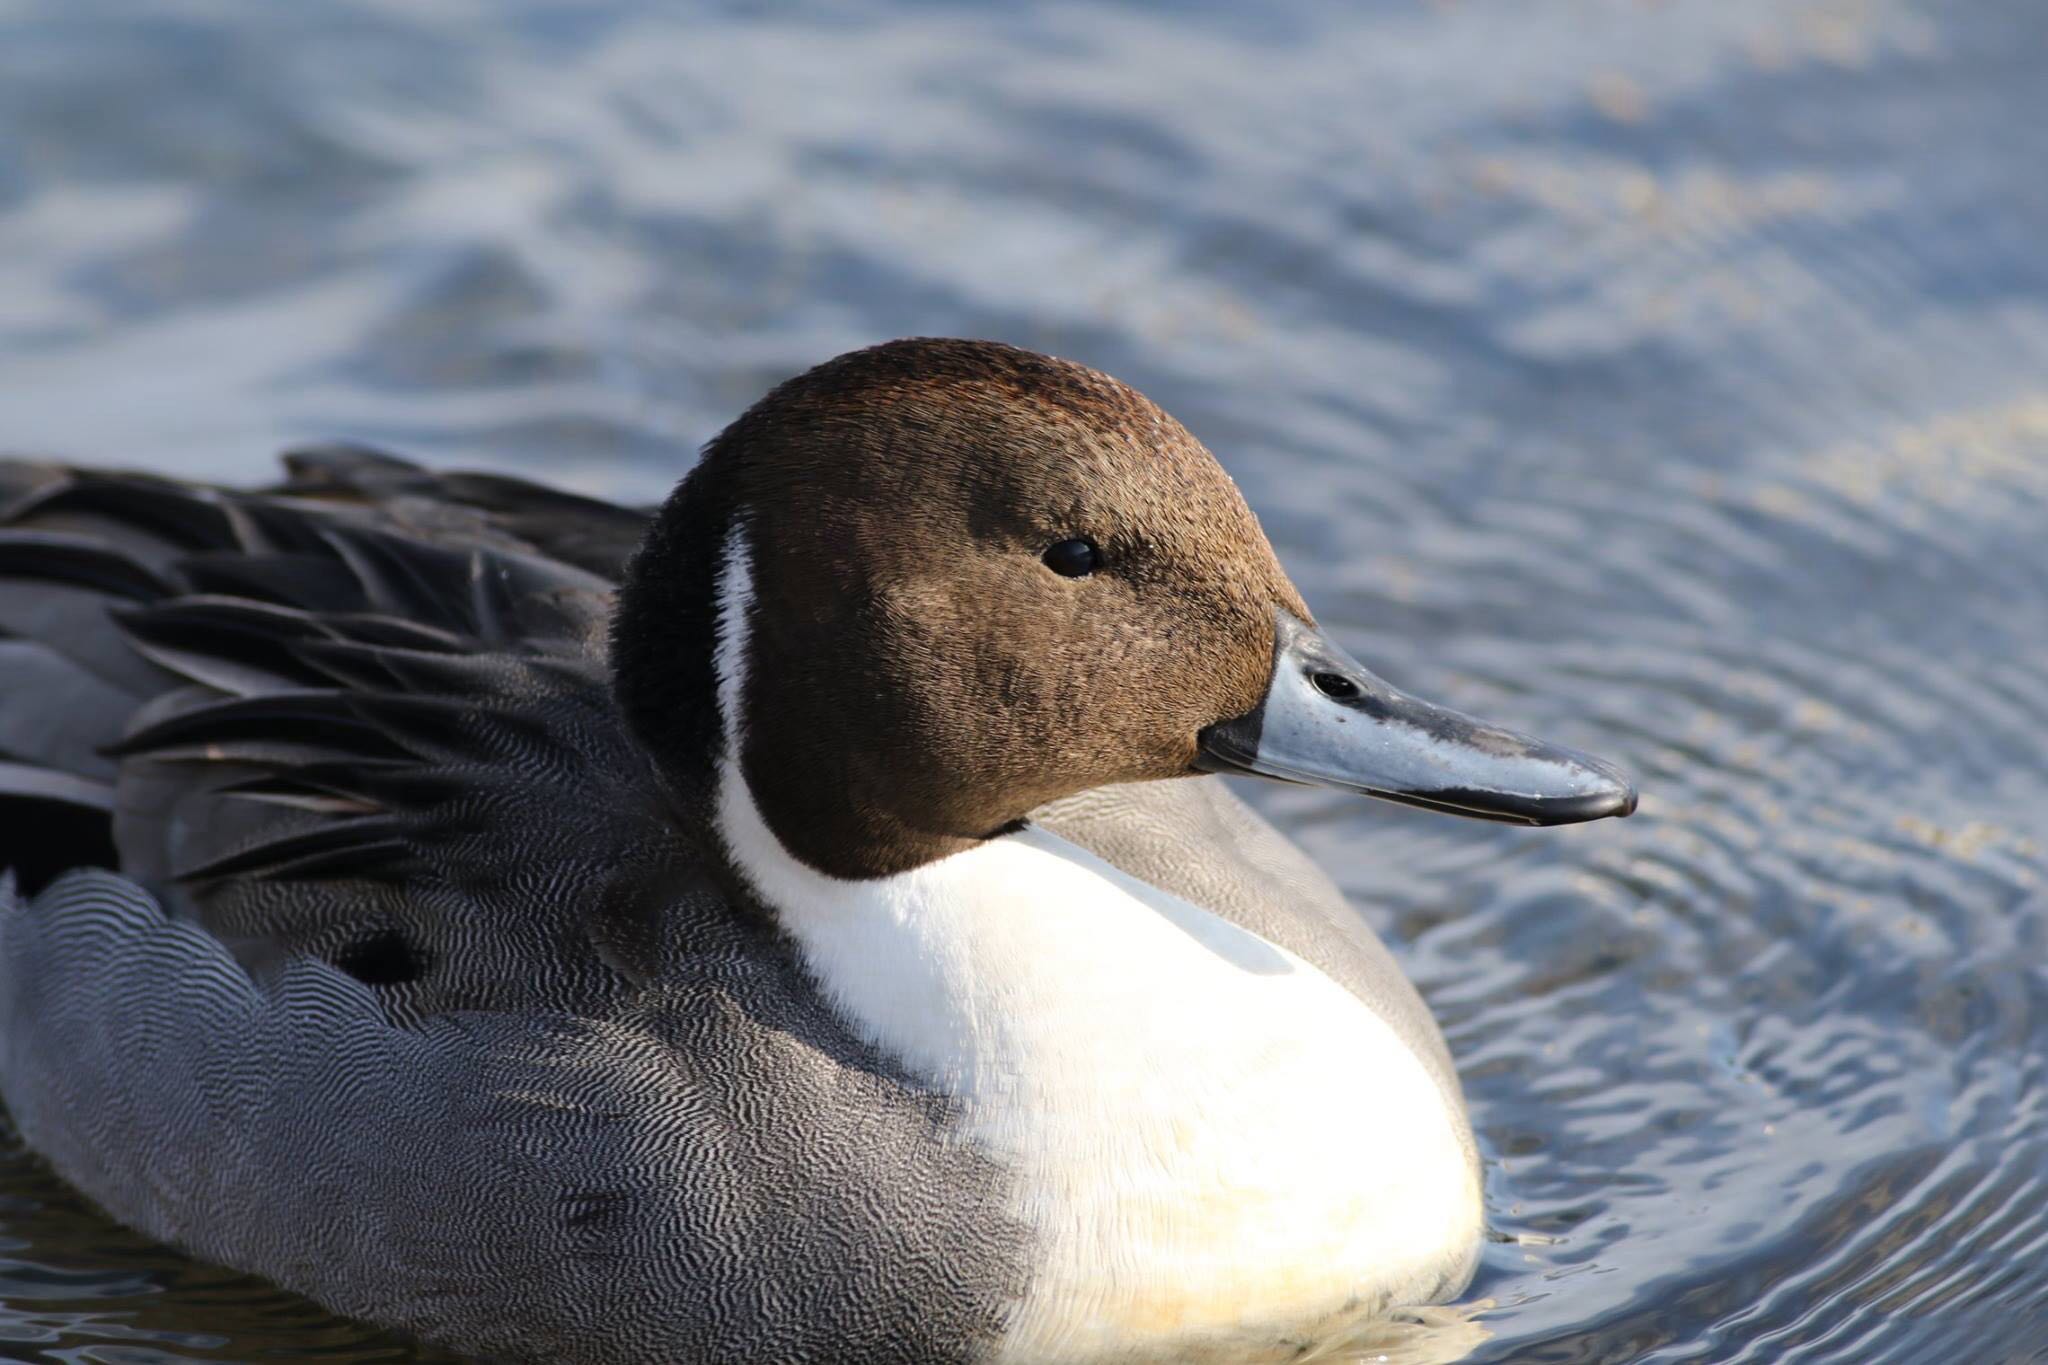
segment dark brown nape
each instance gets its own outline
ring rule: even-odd
[[[765,819],[793,854],[825,873],[852,878],[888,875],[942,857],[1006,829],[1042,803],[1092,786],[1188,774],[1202,728],[1254,708],[1269,681],[1275,607],[1308,616],[1234,486],[1202,445],[1142,395],[1097,371],[996,343],[916,338],[844,355],[780,385],[722,433],[662,509],[621,590],[611,641],[616,691],[638,737],[693,804],[709,799],[720,743],[713,665],[715,579],[728,535],[743,526],[754,574],[742,767]],[[1100,547],[1099,568],[1083,578],[1057,575],[1040,558],[1052,543],[1079,536]]]

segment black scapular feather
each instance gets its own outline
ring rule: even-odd
[[[88,537],[63,532],[7,529],[0,531],[0,578],[16,577],[66,583],[137,601],[151,601],[176,591],[174,585],[134,558]]]

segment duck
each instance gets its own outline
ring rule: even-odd
[[[1630,814],[1636,789],[1615,765],[1419,700],[1366,669],[1317,625],[1230,477],[1197,438],[1133,388],[1083,365],[988,341],[913,338],[843,354],[780,384],[715,437],[659,508],[620,506],[504,475],[437,471],[361,445],[291,451],[280,483],[248,491],[21,458],[0,462],[0,867],[0,1095],[25,1144],[112,1218],[199,1258],[259,1275],[333,1309],[478,1358],[567,1362],[1104,1362],[1297,1359],[1348,1321],[1462,1293],[1485,1234],[1480,1160],[1450,1054],[1425,1002],[1329,877],[1223,782],[1246,773],[1483,819],[1552,826]]]

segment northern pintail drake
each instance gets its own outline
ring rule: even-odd
[[[781,385],[719,435],[658,511],[624,509],[496,476],[439,474],[357,447],[295,452],[279,488],[246,493],[33,462],[0,462],[0,858],[19,878],[0,892],[0,1089],[25,1141],[116,1219],[203,1258],[258,1273],[340,1311],[490,1358],[579,1362],[1288,1360],[1353,1318],[1457,1294],[1472,1274],[1483,1225],[1479,1168],[1452,1062],[1423,1002],[1329,880],[1208,773],[1249,772],[1488,818],[1547,825],[1629,813],[1635,795],[1614,768],[1405,696],[1320,633],[1234,486],[1200,442],[1136,391],[1081,366],[992,343],[913,339],[844,355]]]

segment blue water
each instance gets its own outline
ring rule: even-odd
[[[847,347],[914,332],[993,336],[1082,359],[1145,388],[1208,442],[1238,478],[1312,605],[1371,665],[1414,690],[1628,762],[1646,790],[1637,819],[1555,832],[1490,828],[1321,794],[1255,790],[1395,944],[1447,1027],[1486,1152],[1491,1244],[1467,1304],[1413,1325],[1388,1356],[1534,1362],[2017,1362],[2048,1351],[2048,159],[2048,8],[2033,0],[1084,5],[512,3],[333,0],[317,5],[0,0],[0,445],[198,477],[261,480],[279,445],[338,435],[643,500],[663,491],[702,441],[773,381]],[[0,1355],[36,1361],[429,1360],[403,1343],[126,1235],[17,1154],[0,1156]]]

